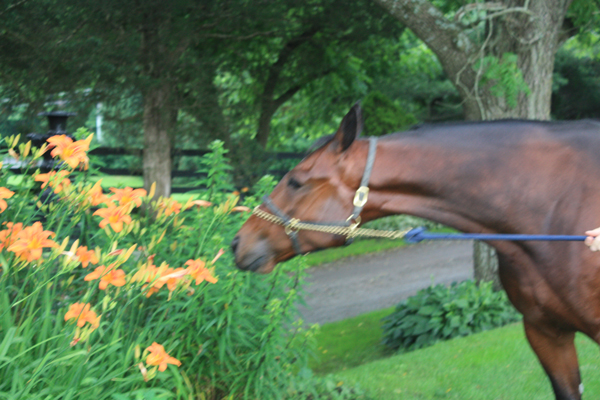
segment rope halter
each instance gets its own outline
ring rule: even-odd
[[[327,223],[308,221],[303,221],[289,216],[276,206],[268,196],[263,197],[263,204],[268,208],[270,212],[260,209],[258,205],[253,211],[253,215],[272,223],[283,226],[286,233],[291,241],[296,254],[303,254],[298,238],[298,232],[301,230],[313,231],[327,233],[346,237],[346,244],[350,244],[355,237],[361,236],[394,239],[399,239],[405,236],[410,229],[399,231],[386,231],[371,229],[359,228],[361,220],[360,215],[368,199],[369,190],[368,186],[376,154],[377,138],[369,138],[369,150],[365,167],[359,188],[356,190],[353,202],[354,208],[352,213],[345,221],[339,222],[327,222]]]

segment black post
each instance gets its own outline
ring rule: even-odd
[[[32,142],[32,145],[38,148],[42,146],[47,140],[49,138],[56,135],[65,135],[73,139],[72,135],[68,135],[66,129],[67,119],[71,116],[77,115],[76,113],[59,111],[54,111],[50,112],[43,112],[38,114],[38,116],[44,116],[48,117],[49,129],[46,134],[30,133],[25,136]],[[52,169],[53,166],[52,157],[49,150],[43,156],[44,161],[41,167],[44,168]]]

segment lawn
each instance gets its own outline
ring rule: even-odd
[[[320,330],[316,337],[317,341],[317,353],[310,366],[314,372],[322,374],[344,370],[391,355],[388,349],[381,344],[382,333],[381,328],[381,319],[393,312],[394,306],[386,309],[376,311],[340,321],[322,325]]]
[[[548,400],[553,398],[550,385],[540,365],[525,339],[522,324],[519,323],[470,336],[439,343],[431,347],[374,361],[357,367],[336,373],[340,380],[351,385],[357,383],[374,398],[380,400],[426,400],[430,399],[481,400]],[[577,344],[586,399],[600,398],[600,356],[597,345],[582,335],[578,335]]]

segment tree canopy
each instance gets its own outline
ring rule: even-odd
[[[549,118],[551,111],[558,118],[595,116],[597,99],[589,88],[597,84],[600,15],[598,0],[532,2],[523,0],[470,3],[456,0],[410,1],[366,0],[345,3],[339,0],[227,1],[207,2],[196,0],[152,1],[30,0],[7,0],[0,3],[0,92],[3,129],[26,132],[41,129],[37,112],[60,108],[79,112],[70,126],[93,125],[98,111],[105,117],[106,144],[140,146],[145,148],[144,172],[147,184],[159,182],[159,194],[168,195],[173,148],[205,148],[212,139],[221,139],[231,149],[253,140],[262,148],[298,149],[306,146],[315,136],[331,131],[346,108],[358,99],[384,96],[390,109],[403,109],[420,120],[509,117]],[[585,105],[572,103],[585,99]]]

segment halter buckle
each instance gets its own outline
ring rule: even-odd
[[[354,197],[353,204],[356,207],[362,207],[366,204],[368,197],[369,192],[369,188],[366,186],[360,186],[356,192]]]
[[[289,235],[293,232],[298,232],[294,230],[294,229],[299,221],[301,220],[295,218],[291,218],[289,221],[289,223],[284,226],[284,229],[287,235]]]

